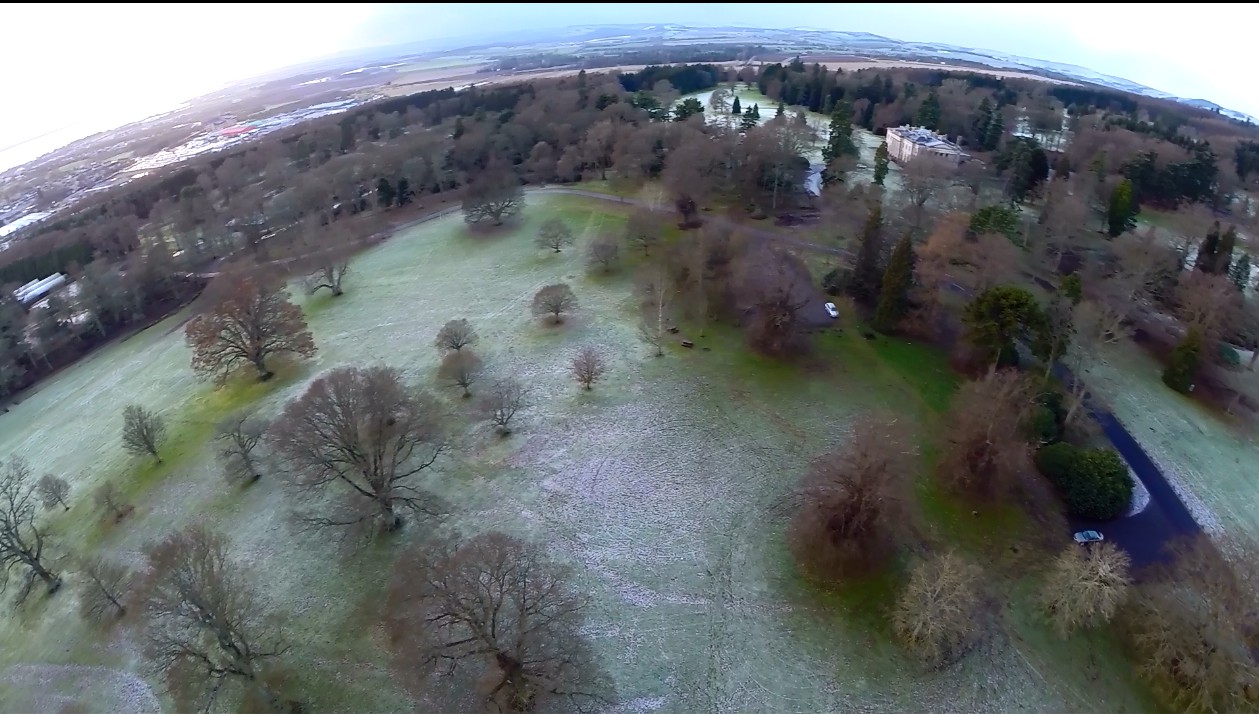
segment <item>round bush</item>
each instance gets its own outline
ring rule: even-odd
[[[1057,486],[1071,514],[1079,517],[1100,521],[1112,519],[1122,514],[1130,503],[1134,486],[1131,476],[1121,457],[1112,449],[1082,449],[1063,442],[1044,447],[1038,451],[1035,460],[1038,469]]]

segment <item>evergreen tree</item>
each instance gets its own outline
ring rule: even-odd
[[[985,134],[983,138],[982,148],[987,151],[995,151],[997,148],[1004,133],[1004,123],[999,108],[995,108],[985,130]]]
[[[1191,328],[1185,337],[1174,349],[1169,362],[1163,373],[1162,378],[1165,384],[1176,391],[1187,394],[1192,390],[1199,367],[1203,341],[1200,331],[1196,328]]]
[[[1239,290],[1244,292],[1250,283],[1251,261],[1248,253],[1242,253],[1229,269],[1229,276]]]
[[[991,103],[986,96],[981,102],[972,120],[971,125],[972,137],[975,144],[982,146],[987,135],[989,125],[991,124],[993,115],[993,109]]]
[[[742,110],[740,100],[737,94],[734,98],[732,105],[731,112],[732,115],[742,115]]]
[[[463,117],[460,116],[456,118],[452,135],[452,139],[459,139],[463,135],[465,130],[463,122]]]
[[[1066,153],[1061,153],[1053,166],[1054,178],[1064,180],[1069,178],[1072,170],[1070,162]]]
[[[782,117],[785,113],[785,106],[784,102],[780,100],[777,105],[776,113],[774,118]]]
[[[1211,272],[1217,275],[1226,275],[1230,273],[1230,266],[1237,239],[1237,234],[1235,226],[1230,226],[1228,230],[1224,233],[1220,241],[1219,249],[1214,261]]]
[[[894,331],[910,309],[909,294],[914,282],[914,273],[916,258],[909,235],[905,234],[897,243],[892,252],[882,278],[881,289],[873,324],[876,329],[885,333]]]
[[[760,116],[758,104],[754,104],[741,116],[741,129],[746,132],[756,127],[759,123]]]
[[[859,302],[866,305],[873,305],[879,296],[882,273],[879,265],[882,252],[882,215],[881,204],[877,203],[872,204],[867,220],[863,228],[858,253],[850,287],[851,295]]]
[[[1112,238],[1136,227],[1137,208],[1134,199],[1132,182],[1127,179],[1123,179],[1112,192],[1107,213],[1108,233]]]
[[[827,145],[823,149],[822,154],[824,163],[828,165],[836,158],[844,155],[857,156],[858,150],[852,138],[851,106],[845,101],[840,101],[836,106],[831,116],[829,137]]]
[[[940,118],[940,105],[938,96],[936,91],[933,87],[919,108],[916,118],[916,122],[918,125],[928,129],[935,130],[939,124]]]
[[[888,172],[889,158],[888,146],[885,140],[876,150],[874,160],[874,169],[873,182],[877,185],[882,186]]]
[[[1220,248],[1221,235],[1219,222],[1215,221],[1200,246],[1195,262],[1195,268],[1209,273],[1214,272],[1214,267]]]

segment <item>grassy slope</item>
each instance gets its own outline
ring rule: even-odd
[[[356,260],[343,297],[303,299],[321,353],[312,363],[287,368],[269,385],[234,384],[219,392],[193,381],[176,324],[158,326],[67,371],[0,420],[0,450],[25,454],[37,467],[76,478],[75,510],[57,521],[67,551],[102,544],[120,558],[136,559],[145,544],[186,519],[206,519],[232,538],[271,607],[288,615],[300,683],[315,711],[398,710],[404,702],[388,678],[372,613],[394,553],[437,529],[467,533],[495,527],[545,541],[557,558],[577,564],[578,587],[594,597],[591,633],[625,700],[677,710],[721,700],[736,708],[809,711],[860,706],[897,711],[933,703],[963,711],[1145,707],[1145,701],[1120,672],[1089,685],[1034,618],[1016,621],[1014,641],[994,641],[989,652],[947,672],[923,676],[885,640],[881,613],[889,583],[877,583],[838,603],[800,582],[789,565],[782,536],[785,499],[810,458],[841,442],[852,415],[867,408],[891,409],[915,421],[927,446],[955,382],[939,354],[896,340],[865,341],[853,330],[821,336],[811,368],[790,368],[749,354],[733,331],[712,328],[691,351],[672,345],[666,357],[654,360],[636,339],[626,278],[587,279],[576,250],[556,256],[533,248],[529,238],[544,217],[558,213],[580,229],[581,243],[600,230],[614,230],[625,218],[604,204],[568,198],[536,199],[521,229],[495,236],[469,237],[456,217],[414,228]],[[400,539],[357,551],[339,547],[322,535],[295,532],[285,519],[292,497],[268,478],[243,493],[219,479],[207,438],[216,419],[244,403],[271,414],[317,372],[345,364],[384,362],[429,385],[437,362],[430,338],[443,320],[467,316],[482,334],[478,349],[494,372],[519,374],[533,384],[536,402],[511,438],[502,441],[468,418],[466,402],[447,400],[461,447],[429,484],[456,507],[445,523],[411,523]],[[105,638],[78,624],[71,589],[0,619],[1,663],[68,662],[139,670],[137,648],[117,632]],[[122,456],[116,442],[118,414],[128,400],[161,407],[174,424],[165,465],[157,467]],[[140,507],[132,521],[101,532],[85,492],[105,476],[124,481]],[[540,327],[527,313],[535,289],[561,279],[572,283],[583,308],[561,328]],[[579,393],[565,373],[566,355],[591,342],[603,346],[613,367],[592,393]],[[966,546],[979,552],[1000,542],[958,506],[940,497],[928,510],[943,534],[969,532]],[[29,689],[2,687],[0,708],[33,709]]]

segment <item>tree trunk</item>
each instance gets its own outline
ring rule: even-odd
[[[259,381],[267,381],[274,376],[272,371],[268,370],[265,364],[265,358],[261,357],[255,357],[252,361],[259,375]]]
[[[1253,371],[1255,367],[1257,359],[1259,361],[1259,344],[1252,351],[1252,355],[1248,364],[1248,370]]]
[[[396,512],[393,505],[392,500],[386,499],[380,500],[381,512],[381,517],[384,524],[384,532],[391,533],[400,529],[402,524],[402,518]]]
[[[55,574],[45,569],[38,560],[29,563],[33,573],[42,580],[44,581],[48,588],[49,593],[56,592],[61,584],[61,579]]]

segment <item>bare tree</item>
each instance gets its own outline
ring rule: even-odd
[[[1205,534],[1200,533],[1172,544],[1172,561],[1138,584],[1132,608],[1126,608],[1122,616],[1137,656],[1140,670],[1181,711],[1248,711],[1253,707],[1254,693],[1259,685],[1259,660],[1256,656],[1255,612],[1259,610],[1259,596],[1254,586],[1259,573],[1259,547],[1252,539],[1232,533],[1222,535],[1219,547]]]
[[[229,275],[223,282],[206,291],[214,293],[209,309],[191,320],[185,329],[185,340],[193,350],[192,369],[199,374],[215,375],[221,383],[240,366],[253,365],[261,382],[273,376],[265,361],[274,355],[287,353],[307,357],[314,356],[316,348],[301,309],[290,301],[283,283],[276,280]]]
[[[765,252],[757,252],[744,256],[739,284],[740,302],[753,312],[748,327],[748,338],[752,346],[767,354],[781,356],[804,351],[808,345],[802,329],[801,311],[812,302],[816,305],[816,297],[807,268],[799,259],[782,250],[773,249]]]
[[[639,326],[640,338],[655,348],[655,357],[663,356],[663,347],[667,334],[665,317],[668,311],[673,292],[662,265],[654,268],[648,268],[640,276],[636,286],[640,299],[641,312]]]
[[[84,580],[79,600],[81,616],[85,619],[95,621],[105,621],[111,617],[121,617],[126,614],[128,600],[134,585],[135,575],[130,569],[119,563],[110,561],[98,556],[92,556],[79,561],[78,569]]]
[[[431,671],[483,683],[484,700],[502,712],[554,711],[567,707],[586,712],[611,702],[612,691],[582,633],[587,603],[566,582],[572,573],[568,568],[550,563],[534,547],[498,532],[489,532],[463,543],[417,549],[405,555],[395,568],[386,603],[385,619],[395,670],[412,691],[428,690]],[[472,691],[474,686],[457,688],[460,693]]]
[[[816,460],[798,488],[800,504],[788,530],[789,546],[800,570],[809,577],[828,582],[841,582],[846,578],[865,574],[887,563],[899,549],[912,543],[919,535],[917,512],[914,507],[914,450],[902,427],[886,415],[866,415],[858,419],[847,444]]]
[[[617,264],[620,256],[619,243],[615,237],[607,234],[598,236],[590,243],[587,256],[587,264],[592,269],[597,269],[604,273],[610,273]]]
[[[562,220],[558,218],[552,218],[543,223],[535,239],[536,244],[542,248],[550,249],[559,254],[564,247],[572,245],[574,241],[574,236],[570,227]]]
[[[478,407],[483,416],[497,427],[500,434],[507,437],[511,432],[510,423],[516,414],[529,406],[528,395],[530,391],[514,378],[504,378],[495,381],[485,392],[479,400]]]
[[[1182,275],[1175,292],[1177,315],[1189,329],[1197,329],[1208,344],[1212,344],[1226,332],[1240,313],[1242,296],[1227,275],[1213,275],[1197,269]]]
[[[919,156],[906,163],[900,174],[903,194],[907,203],[907,217],[909,226],[915,234],[921,234],[925,227],[930,209],[929,204],[943,192],[949,184],[951,176],[956,169],[945,161],[929,156]]]
[[[302,520],[310,526],[353,526],[377,522],[387,532],[402,526],[402,509],[434,515],[440,510],[434,498],[413,483],[449,448],[440,427],[435,401],[424,391],[407,387],[392,367],[339,368],[314,381],[302,396],[288,404],[269,432],[270,442],[287,467],[287,476],[302,494],[317,498],[332,484],[339,484],[346,499],[341,512],[335,516],[303,515]]]
[[[602,354],[592,346],[585,346],[571,360],[570,366],[573,376],[584,389],[590,390],[595,382],[602,378],[606,370],[606,365]]]
[[[61,578],[49,569],[45,559],[44,549],[48,535],[46,527],[36,521],[37,496],[29,466],[25,460],[15,456],[10,458],[0,475],[0,563],[6,575],[0,583],[0,590],[4,589],[14,568],[24,569],[23,586],[16,599],[19,604],[25,600],[36,579],[42,581],[50,593],[55,592],[61,585]]]
[[[467,223],[475,224],[489,219],[494,226],[501,226],[505,218],[516,215],[524,208],[525,198],[519,179],[509,166],[494,163],[485,169],[483,173],[472,178],[466,187],[462,204],[462,209]]]
[[[1098,627],[1111,621],[1127,598],[1131,581],[1129,573],[1131,563],[1128,554],[1111,543],[1103,542],[1083,547],[1073,544],[1068,546],[1055,560],[1044,585],[1042,596],[1047,615],[1057,632],[1064,637],[1078,629]]]
[[[69,482],[63,478],[50,474],[46,474],[36,483],[36,488],[45,508],[50,509],[58,505],[62,506],[64,510],[68,511],[70,507],[67,501],[71,488]]]
[[[626,241],[632,246],[641,250],[645,256],[650,255],[651,249],[660,242],[662,230],[659,218],[653,213],[646,209],[639,209],[632,213],[627,222],[625,231]]]
[[[221,447],[218,455],[226,477],[231,482],[252,483],[262,477],[262,456],[257,452],[268,427],[267,421],[242,412],[227,417],[220,422],[217,429],[216,440]]]
[[[483,360],[470,350],[461,350],[447,353],[441,363],[438,370],[439,378],[456,386],[462,388],[464,399],[471,396],[470,386],[478,380],[484,369]]]
[[[1011,369],[989,373],[984,378],[964,384],[954,398],[946,419],[946,443],[938,467],[941,477],[952,487],[983,499],[998,499],[1014,492],[1027,465],[1029,448],[1024,435],[1024,425],[1032,407],[1035,391],[1030,381]]]
[[[912,571],[908,582],[897,600],[893,618],[893,625],[898,638],[917,659],[930,668],[940,668],[959,659],[975,645],[983,631],[980,610],[982,600],[980,589],[982,573],[979,567],[953,552],[948,552],[917,564]]]
[[[307,220],[302,229],[302,237],[297,247],[299,266],[310,272],[303,278],[303,286],[306,293],[312,295],[325,288],[335,297],[343,294],[342,282],[349,271],[350,257],[353,247],[350,237],[340,223],[334,223],[326,227],[320,226],[316,217]]]
[[[112,482],[106,482],[96,489],[94,499],[97,504],[106,510],[108,514],[112,516],[114,522],[119,523],[134,511],[134,506],[127,503],[123,495]]]
[[[162,462],[158,450],[166,435],[165,421],[154,412],[138,405],[132,404],[124,407],[123,414],[124,423],[122,433],[123,449],[134,456],[152,456],[158,463]]]
[[[246,699],[244,709],[280,711],[290,707],[272,681],[275,660],[290,650],[280,639],[279,629],[269,622],[248,580],[228,558],[228,545],[224,537],[196,526],[172,534],[151,548],[148,554],[149,572],[145,610],[149,657],[164,674],[169,688],[181,709],[202,708],[208,712],[224,686],[240,686]]]
[[[560,324],[564,313],[573,311],[577,306],[577,300],[571,288],[566,283],[544,286],[535,294],[532,306],[532,312],[535,316],[552,315],[552,324]]]
[[[449,320],[439,331],[434,342],[439,350],[450,350],[457,351],[476,342],[479,338],[477,334],[467,319]]]

